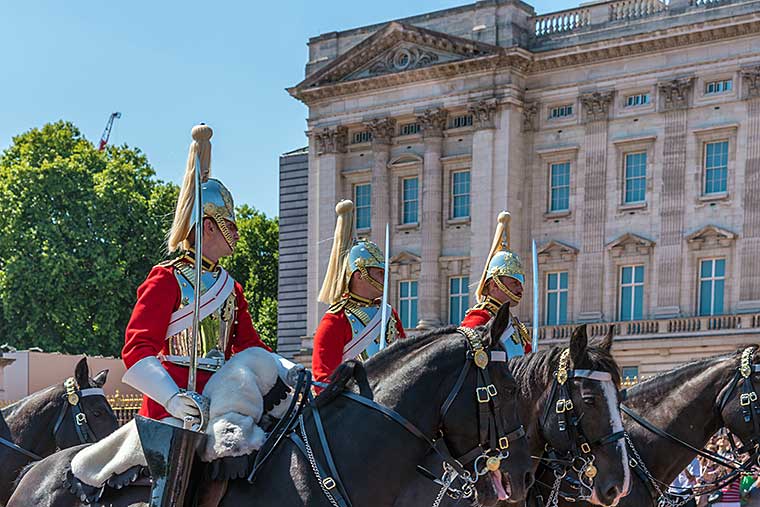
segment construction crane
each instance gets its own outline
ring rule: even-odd
[[[121,112],[115,112],[110,115],[105,128],[101,137],[98,148],[98,151],[103,151],[107,145],[111,132],[113,125],[115,119],[121,118]]]

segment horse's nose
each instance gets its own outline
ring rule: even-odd
[[[611,506],[616,500],[620,495],[620,490],[615,484],[603,491],[600,499],[603,505],[607,506]]]
[[[535,478],[532,472],[526,472],[525,475],[524,479],[525,483],[525,487],[526,491],[532,487],[535,481]]]

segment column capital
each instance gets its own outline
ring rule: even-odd
[[[609,117],[609,110],[614,98],[615,91],[599,92],[598,91],[580,95],[580,100],[582,105],[583,119],[584,124],[597,121],[607,121]]]
[[[433,108],[425,111],[417,116],[417,120],[420,124],[422,128],[423,138],[442,137],[443,135],[443,130],[445,129],[448,116],[448,110],[441,108]]]
[[[391,140],[395,134],[396,120],[392,118],[387,117],[385,118],[379,118],[364,122],[365,127],[372,133],[372,142],[373,146],[378,145],[387,145],[391,144]]]
[[[756,98],[760,97],[760,65],[752,67],[741,69],[740,73],[743,81],[744,99]]]
[[[694,77],[689,77],[685,78],[681,78],[659,83],[658,84],[658,89],[661,97],[660,106],[661,111],[683,110],[689,107],[691,93],[693,88],[694,81]]]
[[[348,139],[348,129],[344,126],[334,126],[330,127],[326,127],[309,131],[309,133],[316,143],[317,154],[320,155],[326,154],[345,153]]]
[[[473,122],[475,129],[489,129],[494,128],[494,120],[498,105],[496,99],[485,99],[472,104],[468,105],[468,112],[473,115]]]
[[[523,104],[522,117],[522,128],[523,132],[531,132],[537,130],[537,126],[536,121],[540,107],[539,102],[533,101],[535,102],[526,102]]]

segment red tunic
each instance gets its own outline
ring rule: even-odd
[[[343,310],[336,313],[325,313],[315,333],[313,342],[314,346],[312,358],[312,368],[313,376],[316,381],[325,382],[334,371],[343,361],[343,347],[352,339],[352,331],[351,326]],[[405,338],[406,335],[394,308],[393,312],[399,338]]]
[[[460,325],[467,328],[473,328],[487,324],[491,320],[492,316],[488,310],[484,308],[473,308],[467,312],[463,320]],[[530,343],[526,343],[523,347],[525,354],[532,352],[532,347]]]
[[[122,358],[128,369],[143,358],[170,353],[166,335],[171,314],[179,308],[181,292],[172,266],[155,266],[137,291],[137,301],[126,329]],[[225,353],[227,359],[236,353],[253,346],[257,346],[270,350],[262,341],[253,326],[241,285],[235,281],[235,291],[237,308],[236,323],[233,327],[232,337]],[[154,419],[161,419],[170,416],[161,405],[144,395],[143,402],[139,414]],[[163,362],[164,367],[180,388],[187,387],[188,368],[171,363]],[[198,369],[196,390],[200,393],[213,373]]]

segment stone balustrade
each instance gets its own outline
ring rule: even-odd
[[[591,21],[590,14],[590,9],[586,8],[567,10],[535,17],[535,32],[536,36],[542,36],[560,33],[572,32],[578,29],[589,25]]]
[[[747,329],[757,329],[760,333],[760,314],[745,314],[741,315],[729,315],[686,317],[663,319],[632,321],[623,321],[604,323],[592,323],[587,325],[587,332],[589,336],[600,336],[606,333],[611,324],[615,327],[614,332],[616,337],[665,338],[669,335],[684,334],[709,334],[724,331]],[[567,324],[556,326],[540,326],[539,331],[539,340],[559,341],[569,339],[577,324]]]
[[[609,3],[609,21],[614,21],[635,19],[647,17],[667,10],[668,7],[666,3],[660,0],[623,0]]]

